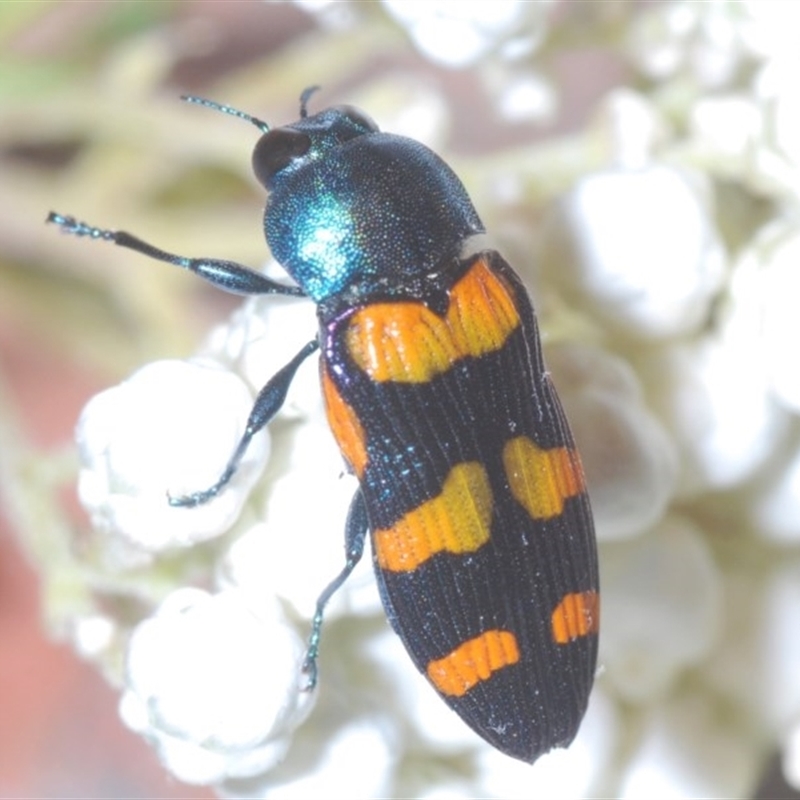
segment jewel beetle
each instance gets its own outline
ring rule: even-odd
[[[309,297],[317,306],[318,333],[261,389],[238,447],[215,485],[187,496],[169,498],[174,506],[195,506],[224,491],[251,439],[278,411],[299,365],[319,349],[322,391],[329,425],[348,467],[360,481],[345,525],[346,565],[319,598],[304,667],[313,686],[324,606],[361,557],[368,532],[371,540],[374,569],[387,617],[414,662],[441,697],[474,731],[505,754],[529,762],[572,741],[585,711],[595,672],[599,617],[598,568],[592,516],[581,464],[562,408],[543,362],[535,313],[521,280],[497,251],[481,247],[484,228],[460,180],[438,156],[416,140],[379,131],[373,120],[352,106],[335,106],[310,116],[306,108],[314,86],[301,94],[299,120],[278,129],[232,107],[192,96],[184,100],[246,120],[262,132],[251,157],[255,174],[268,193],[263,227],[271,252],[297,285],[286,285],[228,260],[175,256],[125,232],[101,229],[54,212],[47,219],[69,233],[105,240],[190,270],[225,291],[246,295],[271,294]]]

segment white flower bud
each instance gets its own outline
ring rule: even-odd
[[[687,520],[671,517],[644,536],[623,543],[606,545],[601,551],[602,599],[602,627],[600,663],[605,666],[607,677],[619,694],[635,702],[664,693],[683,669],[699,663],[710,651],[719,637],[723,613],[721,575],[701,532]]]
[[[543,251],[544,269],[574,300],[592,310],[606,326],[621,333],[655,340],[695,331],[706,320],[710,304],[722,285],[725,258],[722,246],[701,196],[682,174],[670,168],[658,165],[636,170],[615,170],[587,175],[554,207],[544,234]]]
[[[303,641],[285,619],[276,600],[252,605],[245,594],[234,589],[215,595],[189,588],[178,590],[168,597],[155,615],[139,624],[131,637],[127,654],[126,689],[120,708],[127,725],[155,741],[165,766],[183,780],[192,783],[211,783],[230,777],[247,777],[268,770],[284,757],[293,733],[310,711],[314,694],[305,691],[306,676],[301,671],[304,649]]]
[[[148,553],[183,546],[214,537],[228,529],[237,518],[251,486],[262,471],[268,452],[268,438],[263,431],[253,439],[233,480],[216,498],[195,508],[171,507],[169,499],[210,487],[217,481],[238,443],[254,400],[241,378],[209,362],[160,361],[145,366],[125,382],[94,397],[84,409],[76,433],[83,464],[79,481],[79,495],[96,528],[123,538]]]

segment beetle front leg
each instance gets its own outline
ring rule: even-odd
[[[235,262],[219,259],[185,257],[165,251],[129,233],[94,227],[71,216],[50,212],[45,222],[56,224],[65,232],[76,236],[109,242],[164,262],[189,270],[213,285],[229,293],[248,296],[272,294],[301,297],[306,296],[299,287],[281,284],[250,268]]]

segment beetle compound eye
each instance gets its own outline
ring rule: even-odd
[[[311,140],[309,136],[303,133],[286,128],[281,128],[270,131],[261,137],[254,148],[252,159],[253,170],[260,183],[267,188],[276,174],[291,164],[293,160],[306,154],[311,146]]]

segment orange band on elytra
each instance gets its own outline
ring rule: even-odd
[[[366,306],[351,316],[346,335],[348,352],[360,369],[377,382],[392,381],[408,383],[422,383],[449,370],[458,359],[468,356],[478,356],[501,349],[509,335],[521,323],[513,297],[501,278],[494,274],[485,261],[478,261],[451,290],[449,308],[442,318],[420,302],[377,303]]]
[[[382,569],[393,571],[412,571],[438,552],[461,554],[475,551],[489,540],[493,501],[489,479],[484,467],[479,462],[466,462],[454,466],[443,483],[441,493],[407,513],[390,528],[374,531],[372,540],[377,562]]]
[[[465,642],[449,654],[441,659],[430,662],[427,667],[427,675],[437,690],[448,696],[462,696],[477,684],[490,678],[493,673],[502,668],[516,663],[521,659],[517,639],[511,632],[499,630],[489,630],[479,636]]]
[[[364,430],[354,410],[345,401],[341,396],[329,375],[326,369],[322,369],[322,388],[328,421],[334,436],[344,457],[355,473],[357,477],[362,478],[368,460]]]
[[[599,629],[599,593],[591,589],[583,592],[566,594],[552,613],[551,622],[552,638],[559,644],[566,644],[581,637],[597,633]]]
[[[534,519],[548,519],[562,514],[566,498],[577,496],[585,490],[585,484],[582,467],[576,451],[563,447],[542,449],[525,435],[509,440],[503,447],[503,461],[507,479],[513,496]]]

